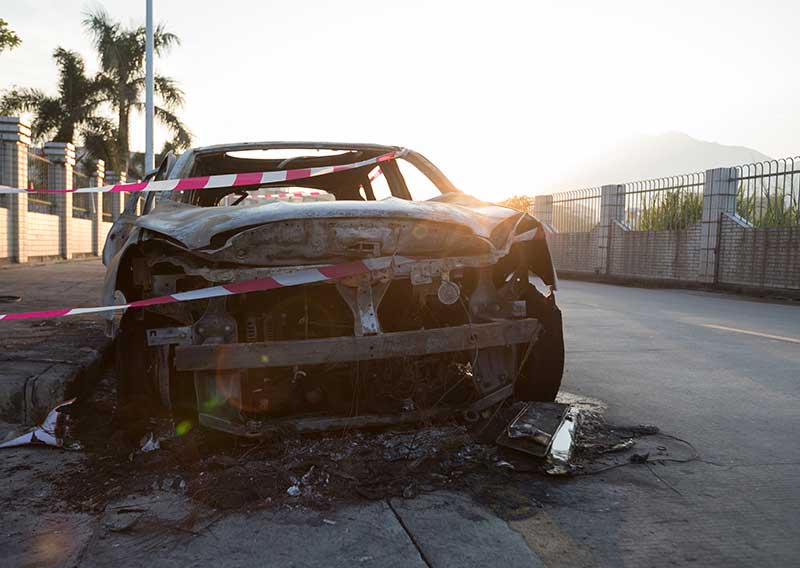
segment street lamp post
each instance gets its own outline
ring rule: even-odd
[[[146,69],[145,120],[146,124],[145,157],[145,165],[144,169],[146,174],[154,169],[154,154],[153,150],[154,138],[154,82],[153,59],[154,44],[153,33],[153,0],[146,0],[146,58],[145,65]]]

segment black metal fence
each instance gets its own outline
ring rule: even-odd
[[[97,198],[101,201],[102,213],[102,218],[103,222],[113,222],[114,216],[112,209],[112,195],[110,194],[99,193]]]
[[[559,232],[590,232],[600,221],[600,213],[601,191],[599,187],[557,193],[553,195],[552,213],[553,227]]]
[[[770,227],[800,225],[800,156],[743,165],[735,167],[737,180],[736,213],[755,227]]]
[[[36,149],[31,148],[28,152],[28,189],[47,189],[51,186],[49,182],[50,176],[50,171],[53,165],[50,161],[41,154],[37,153]],[[56,194],[46,193],[33,193],[28,195],[28,211],[33,212],[51,214],[56,214]]]
[[[72,216],[75,218],[90,219],[95,210],[94,202],[95,194],[82,193],[73,194],[72,205]],[[73,170],[73,183],[72,187],[75,189],[83,187],[87,187],[91,184],[89,176],[83,173]]]
[[[624,183],[625,201],[624,221],[632,230],[643,231],[666,230],[683,230],[693,224],[701,221],[703,206],[703,188],[705,180],[705,172],[696,173]]]
[[[9,151],[7,145],[0,143],[0,186],[5,185],[10,185],[11,176],[5,172],[10,172],[12,167],[11,158],[12,153]],[[0,208],[8,208],[10,204],[10,195],[0,195]]]

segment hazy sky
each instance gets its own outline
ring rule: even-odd
[[[559,1],[431,2],[219,0],[154,0],[156,17],[182,38],[182,45],[156,64],[156,72],[176,77],[188,95],[182,115],[194,133],[197,145],[246,140],[312,139],[378,142],[411,146],[427,155],[464,189],[485,197],[547,191],[548,185],[618,141],[635,135],[677,130],[705,140],[748,146],[776,157],[800,154],[799,3],[793,0],[731,1]],[[82,11],[101,5],[124,23],[143,23],[145,0],[0,0],[0,14],[23,39],[22,47],[0,55],[0,89],[16,84],[54,90],[56,72],[50,56],[56,46],[78,50],[97,69],[90,43],[81,29]],[[139,119],[134,124],[134,148],[142,148],[145,128]]]

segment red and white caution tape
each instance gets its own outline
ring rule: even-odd
[[[382,270],[403,264],[416,262],[416,259],[398,256],[383,257],[301,270],[290,273],[221,285],[135,301],[125,304],[95,307],[63,309],[5,314],[0,314],[0,321],[6,321],[26,319],[44,319],[106,312],[171,303],[205,299],[315,283],[340,279],[373,271]]]
[[[188,178],[119,184],[99,187],[89,187],[74,189],[40,189],[0,188],[0,194],[41,193],[79,193],[176,191],[197,190],[261,185],[299,180],[363,167],[395,159],[405,154],[406,150],[398,150],[355,163],[307,168],[272,171],[217,175]]]
[[[377,168],[373,170],[373,171],[369,176],[369,181],[372,182],[374,181],[383,174],[383,173],[382,169],[378,168]]]
[[[331,195],[326,192],[316,191],[310,191],[308,192],[293,192],[260,194],[250,195],[251,198],[270,199],[301,198],[310,196]]]

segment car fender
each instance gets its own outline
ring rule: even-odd
[[[119,289],[119,271],[130,249],[140,242],[143,230],[139,227],[133,226],[122,244],[114,246],[107,240],[103,253],[103,262],[107,268],[101,294],[101,305],[114,305],[120,299],[125,300]],[[119,314],[115,312],[106,312],[101,315],[107,320],[106,332],[109,337],[114,337],[116,330],[113,324],[117,319]]]

